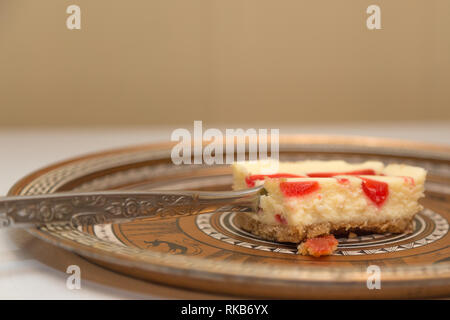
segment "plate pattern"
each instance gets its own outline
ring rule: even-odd
[[[390,234],[374,234],[358,236],[352,239],[339,238],[338,250],[333,254],[339,256],[346,255],[364,255],[388,253],[417,248],[434,242],[442,238],[448,233],[449,227],[448,221],[438,214],[428,209],[425,209],[415,217],[414,226],[414,231],[410,234],[402,234],[398,235]],[[282,248],[279,243],[263,240],[252,234],[240,229],[233,221],[236,213],[227,212],[225,213],[210,213],[199,216],[196,219],[197,226],[202,232],[215,239],[238,246],[259,250],[289,254],[296,254],[297,250],[295,245],[284,244]],[[211,216],[217,214],[221,214],[220,221],[221,227],[227,230],[227,234],[222,233],[219,228],[215,228],[211,221]],[[426,231],[432,229],[431,233]],[[248,240],[243,242],[242,238]],[[380,248],[370,248],[376,246]]]

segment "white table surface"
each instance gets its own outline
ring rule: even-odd
[[[188,291],[142,281],[112,272],[90,263],[78,256],[43,242],[33,237],[23,230],[5,230],[0,230],[0,299],[187,299],[224,298],[221,296]],[[123,127],[121,128],[59,128],[55,129],[23,128],[0,129],[0,145],[2,149],[0,160],[0,194],[5,195],[9,189],[18,179],[31,172],[52,163],[82,154],[110,148],[168,140],[174,128],[152,128]],[[393,123],[349,124],[337,126],[324,125],[280,128],[280,133],[303,133],[372,136],[396,138],[450,145],[450,121],[437,123],[411,123],[398,125]],[[78,265],[81,269],[81,290],[70,290],[66,288],[66,280],[69,275],[65,273],[68,265]]]

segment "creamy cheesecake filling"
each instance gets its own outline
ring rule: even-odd
[[[363,226],[382,224],[388,221],[404,221],[412,218],[422,208],[418,202],[423,195],[426,171],[421,168],[403,165],[392,164],[385,167],[382,163],[373,161],[357,164],[350,164],[343,161],[305,161],[299,162],[278,163],[278,172],[264,172],[263,168],[268,167],[257,162],[236,163],[233,167],[235,189],[241,189],[263,184],[267,194],[260,197],[260,211],[252,214],[252,218],[264,224],[270,225],[293,226],[303,230],[307,227],[324,223],[335,225],[354,225]]]
[[[327,222],[338,224],[369,221],[374,223],[403,218],[412,218],[421,208],[417,200],[424,195],[422,185],[413,184],[401,177],[384,177],[380,176],[374,177],[370,176],[370,181],[380,182],[388,188],[388,192],[370,198],[364,190],[366,176],[361,177],[347,176],[339,176],[339,179],[345,179],[345,184],[333,178],[323,178],[318,181],[314,178],[278,179],[267,179],[263,187],[267,190],[267,194],[260,197],[260,209],[254,218],[264,223],[271,224],[283,224],[304,226]],[[307,193],[296,194],[289,189],[283,189],[283,184],[308,183]]]

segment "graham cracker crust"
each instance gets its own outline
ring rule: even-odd
[[[236,217],[236,224],[243,229],[266,240],[281,242],[286,242],[299,243],[306,238],[312,238],[328,234],[341,235],[346,235],[351,232],[357,234],[366,233],[377,233],[381,234],[386,233],[409,233],[413,231],[412,218],[391,220],[380,223],[374,223],[369,221],[361,222],[337,224],[326,223],[322,223],[306,226],[271,225],[262,223],[254,219],[248,213],[238,213]]]

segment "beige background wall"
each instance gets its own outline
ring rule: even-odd
[[[0,125],[184,124],[197,119],[211,124],[236,123],[302,123],[324,121],[349,121],[450,119],[450,0],[358,0],[307,0],[60,0],[0,0]],[[66,7],[71,4],[81,5],[82,13],[82,31],[66,30]],[[381,5],[383,30],[369,31],[366,27],[366,7],[371,4]]]

